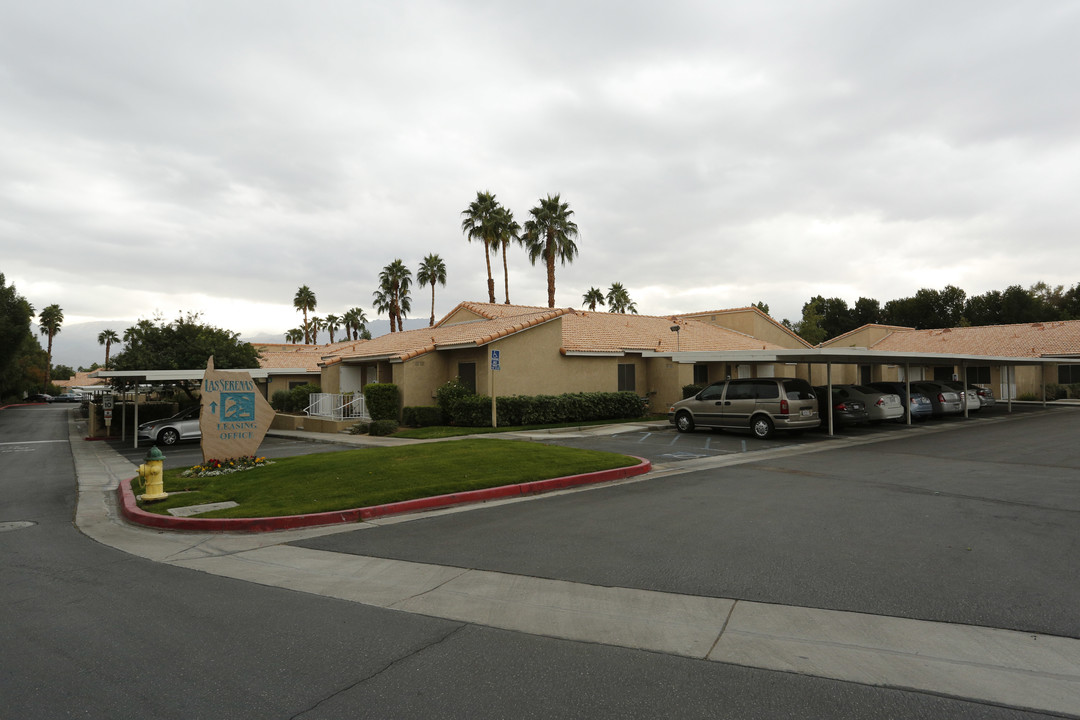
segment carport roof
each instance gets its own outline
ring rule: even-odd
[[[112,371],[101,370],[93,372],[91,377],[149,382],[188,381],[202,381],[206,369],[187,369],[185,370],[146,370]],[[286,369],[280,368],[255,368],[251,369],[222,370],[222,372],[246,372],[254,379],[266,379],[269,375],[290,374],[305,374],[310,372],[303,368]]]

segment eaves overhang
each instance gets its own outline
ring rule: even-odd
[[[886,364],[943,364],[1040,365],[1055,364],[1059,359],[1045,357],[1021,357],[942,353],[896,352],[872,350],[865,348],[817,348],[805,350],[797,349],[673,352],[644,352],[643,357],[664,357],[680,363],[732,362],[747,363]]]

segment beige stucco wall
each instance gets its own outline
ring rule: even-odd
[[[291,375],[270,375],[266,387],[267,399],[271,399],[276,391],[289,391],[291,384],[299,382],[303,384],[312,383],[319,385],[322,381],[321,376],[316,374],[295,374]]]
[[[648,379],[647,392],[650,403],[649,408],[650,412],[665,413],[671,404],[682,399],[682,386],[692,384],[694,375],[693,364],[677,363],[668,358],[650,358],[645,361]]]
[[[796,349],[801,349],[807,346],[794,337],[784,329],[755,311],[747,310],[745,311],[684,316],[688,318],[730,329],[785,348]]]

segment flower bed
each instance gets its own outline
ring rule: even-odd
[[[264,457],[250,456],[219,460],[211,459],[200,465],[194,466],[181,473],[181,477],[214,477],[247,470],[262,466],[275,464]]]

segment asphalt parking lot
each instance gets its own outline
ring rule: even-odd
[[[1080,637],[1074,598],[1080,596],[1080,493],[1077,482],[1080,459],[1073,446],[1080,430],[1080,413],[1075,409],[1033,410],[963,421],[943,432],[898,427],[866,429],[865,433],[885,433],[878,443],[833,443],[809,433],[797,439],[808,451],[797,456],[755,451],[742,464],[649,476],[642,480],[502,505],[484,506],[294,543],[318,549],[593,584],[943,621]],[[676,452],[717,452],[754,444],[752,438],[726,433],[679,434],[654,430],[587,440],[608,450],[636,444],[658,458]]]

